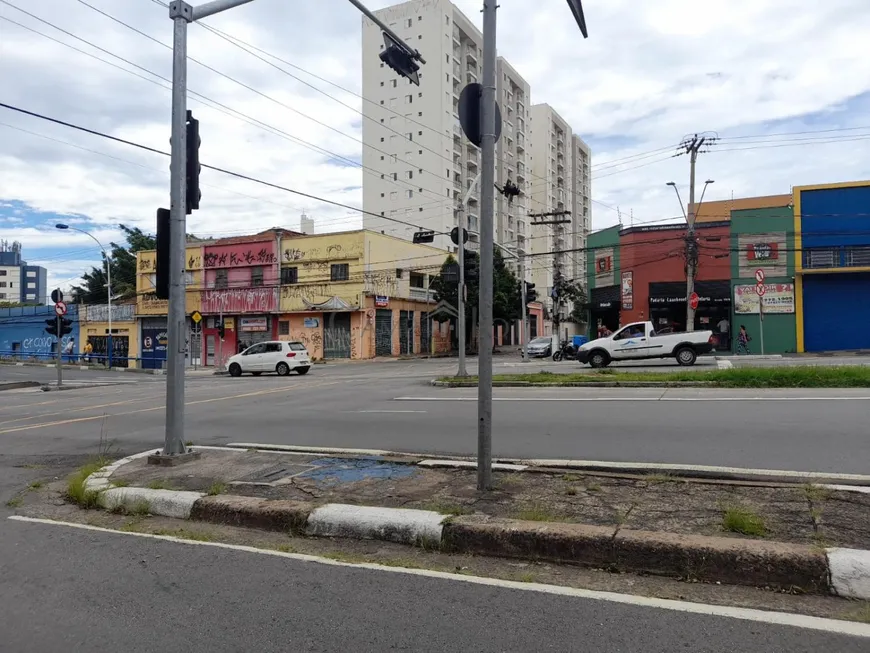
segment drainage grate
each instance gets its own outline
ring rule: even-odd
[[[296,464],[277,464],[261,469],[238,479],[236,482],[245,483],[273,483],[282,479],[296,475],[311,469],[312,465]]]

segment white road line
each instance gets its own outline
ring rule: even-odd
[[[428,413],[424,410],[360,410],[358,411],[347,411],[345,412],[358,413],[370,413],[379,414],[384,413],[391,414],[389,413],[401,414],[416,413],[414,414],[423,413]]]
[[[213,547],[339,567],[344,567],[430,578],[524,591],[529,591],[573,598],[604,601],[632,606],[661,609],[687,613],[793,627],[870,639],[870,625],[866,624],[794,614],[687,602],[535,583],[528,583],[426,570],[384,566],[371,563],[348,563],[305,554],[285,553],[278,551],[225,543],[192,541],[169,536],[113,530],[94,526],[19,516],[10,516],[9,520],[45,525],[67,527],[119,535],[153,539],[194,546]]]
[[[843,397],[839,396],[781,397],[698,397],[629,397],[494,397],[492,401],[505,401],[512,402],[519,401],[532,402],[536,401],[557,402],[598,402],[638,402],[642,401],[651,402],[703,402],[758,401],[762,402],[779,401],[865,401],[870,400],[870,396]],[[400,401],[477,401],[477,397],[398,397],[393,400]]]

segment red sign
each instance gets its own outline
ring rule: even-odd
[[[596,268],[598,273],[605,273],[610,271],[612,267],[612,257],[608,256],[609,257],[603,257],[596,260]]]
[[[693,310],[697,309],[699,302],[699,297],[697,293],[693,292],[690,296],[689,303],[692,310]]]
[[[64,301],[60,301],[55,304],[55,311],[56,315],[61,316],[65,315],[67,312],[67,307]]]
[[[764,295],[766,291],[766,286],[762,283],[758,283],[755,288],[756,295],[760,296],[760,297]]]
[[[747,259],[750,260],[766,261],[771,260],[778,260],[778,242],[771,242],[769,243],[756,243],[747,245]]]
[[[762,284],[764,282],[765,278],[765,273],[763,269],[757,269],[755,272],[755,277],[756,281],[758,284]]]
[[[222,313],[231,315],[242,313],[267,313],[276,312],[278,305],[278,293],[276,288],[250,288],[248,289],[222,289],[206,290],[201,292],[201,312],[208,314],[217,314]]]

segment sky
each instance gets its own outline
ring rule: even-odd
[[[593,228],[675,220],[682,212],[669,181],[676,181],[685,202],[688,193],[689,159],[676,155],[680,142],[695,132],[718,138],[698,160],[698,180],[713,179],[706,200],[788,193],[792,186],[870,178],[870,58],[865,55],[870,27],[870,3],[865,0],[655,0],[584,0],[590,38],[584,41],[563,0],[507,0],[498,9],[498,50],[531,85],[533,103],[550,103],[592,148]],[[362,171],[361,16],[347,0],[258,0],[203,21],[224,34],[259,48],[252,54],[198,24],[189,28],[189,104],[202,125],[201,161],[352,207],[362,207],[362,183],[373,171]],[[169,140],[172,22],[158,0],[0,0],[0,102],[168,152]],[[85,269],[100,262],[100,247],[87,235],[53,228],[58,221],[86,230],[105,246],[121,240],[118,223],[154,231],[156,207],[168,206],[169,158],[0,107],[0,240],[21,241],[25,260],[49,269],[49,286],[69,287]],[[201,209],[188,217],[188,232],[201,236],[239,235],[274,226],[298,229],[301,212],[314,217],[319,232],[358,228],[363,220],[354,211],[204,169]],[[457,0],[456,5],[480,28],[482,0]],[[393,2],[367,0],[372,11]],[[146,34],[136,33],[98,10]]]

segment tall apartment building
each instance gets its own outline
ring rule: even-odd
[[[22,258],[21,244],[17,242],[0,241],[0,304],[5,302],[12,303],[43,304],[46,300],[47,292],[47,270],[40,266],[28,265]]]
[[[586,240],[591,222],[591,212],[589,207],[590,169],[590,151],[588,145],[578,136],[573,135],[570,125],[548,104],[536,104],[531,107],[531,140],[532,146],[530,207],[531,213],[545,213],[569,211],[571,215],[547,217],[531,221],[532,282],[536,284],[540,296],[545,291],[548,298],[552,289],[555,270],[559,267],[564,277],[582,284],[585,280]],[[541,221],[550,222],[556,220],[566,220],[560,224],[535,224]]]
[[[420,86],[413,85],[379,60],[384,43],[380,28],[364,16],[362,20],[362,93],[365,98],[363,128],[363,187],[364,227],[409,239],[416,229],[390,221],[389,217],[444,234],[459,223],[458,205],[481,170],[480,150],[463,135],[458,116],[459,95],[466,84],[481,81],[483,34],[448,0],[415,0],[376,11],[376,15],[412,47],[419,50],[427,62],[420,69]],[[502,136],[497,145],[495,179],[502,187],[508,178],[519,185],[528,181],[528,128],[529,84],[501,57],[496,68],[498,98],[503,118]],[[494,230],[496,242],[511,247],[524,247],[527,234],[527,200],[519,197],[509,205],[505,199],[496,195]],[[467,228],[474,233],[480,230],[480,183],[470,197],[467,212]],[[434,244],[439,248],[456,250],[448,236],[438,235]],[[480,238],[472,233],[468,247],[477,249]]]

